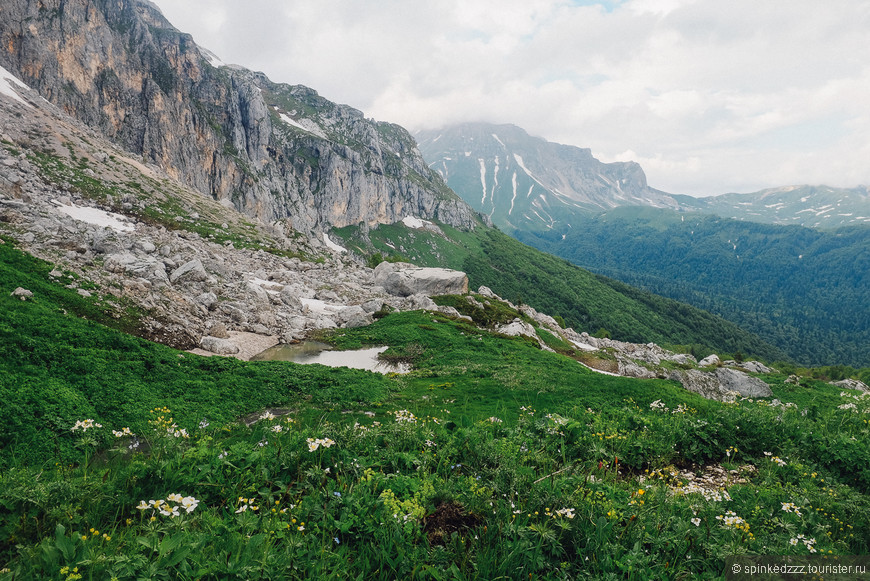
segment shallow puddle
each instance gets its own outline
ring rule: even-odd
[[[272,347],[253,357],[254,361],[288,361],[303,364],[320,364],[332,367],[346,367],[371,371],[384,374],[389,373],[406,373],[410,370],[409,366],[403,365],[396,366],[384,363],[378,360],[378,355],[388,349],[388,347],[376,347],[351,351],[336,351],[328,344],[312,341],[308,341],[293,345],[285,344]]]

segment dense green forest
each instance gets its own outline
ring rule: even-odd
[[[771,361],[787,359],[785,353],[721,317],[712,315],[695,307],[631,287],[616,280],[595,274],[571,264],[566,260],[541,252],[506,235],[496,229],[480,227],[470,234],[442,226],[444,236],[425,231],[411,230],[399,224],[379,228],[368,233],[364,244],[354,227],[338,231],[348,246],[359,252],[408,260],[427,266],[446,266],[466,271],[473,289],[485,284],[500,296],[517,303],[525,303],[544,313],[562,317],[566,324],[581,332],[604,334],[619,340],[683,347],[700,356],[714,352],[722,354],[742,353]]]
[[[794,226],[774,226],[701,215],[681,215],[670,211],[641,208],[623,208],[595,217],[576,217],[570,229],[564,232],[515,232],[519,240],[594,271],[720,315],[786,352],[791,358],[807,366],[847,364],[862,368],[870,363],[870,227],[849,227],[830,232]]]

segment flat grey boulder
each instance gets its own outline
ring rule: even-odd
[[[757,361],[747,361],[749,362],[744,362],[738,365],[746,371],[754,373],[774,373],[775,370]]]
[[[177,282],[202,282],[208,280],[208,275],[199,259],[194,259],[177,268],[169,275],[169,279],[173,284]]]
[[[383,262],[374,269],[374,284],[383,287],[387,293],[396,296],[405,297],[420,294],[431,296],[447,294],[464,294],[468,292],[468,278],[465,273],[449,269],[439,268],[425,268],[406,263],[397,263]]]
[[[830,383],[837,387],[841,388],[858,390],[866,392],[870,390],[867,385],[862,382],[858,380],[852,379],[846,379]]]
[[[761,380],[750,376],[743,372],[728,368],[719,368],[715,372],[722,388],[725,392],[734,391],[745,397],[755,398],[758,397],[772,397],[773,393],[768,384]]]
[[[210,336],[205,336],[200,340],[200,345],[203,349],[219,355],[233,355],[239,353],[239,347],[227,339]]]
[[[683,371],[675,370],[669,375],[668,379],[679,381],[686,389],[707,398],[721,401],[732,398],[736,394],[742,397],[756,398],[761,397],[770,397],[774,394],[766,383],[737,370],[725,368],[720,368],[713,372],[705,372],[692,369]]]

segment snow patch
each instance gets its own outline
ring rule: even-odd
[[[222,67],[227,66],[223,61],[212,52],[202,47],[198,47],[200,53],[213,67],[218,68]]]
[[[300,301],[303,306],[308,308],[311,312],[324,315],[330,315],[340,311],[347,307],[347,305],[335,304],[327,303],[324,301],[316,299],[300,298]]]
[[[123,215],[104,211],[96,208],[63,205],[53,199],[52,202],[58,206],[58,210],[68,215],[74,219],[98,226],[109,228],[117,232],[129,232],[135,230],[135,226],[126,221],[127,217]]]
[[[492,135],[492,137],[505,149],[507,149],[505,145],[494,132]]]
[[[328,235],[324,232],[323,238],[326,245],[330,250],[336,253],[343,253],[348,251],[346,249],[331,241]]]
[[[400,221],[405,225],[410,228],[417,229],[422,229],[433,225],[432,222],[411,216],[407,216]]]
[[[14,85],[18,85],[22,89],[27,90],[30,88],[11,73],[1,66],[0,67],[0,93],[9,97],[23,104],[28,107],[33,107],[23,99],[17,92]]]
[[[310,120],[304,119],[300,122],[293,119],[285,113],[279,113],[280,119],[287,124],[317,136],[326,140],[326,136],[323,131],[317,124]]]
[[[514,203],[517,196],[517,174],[518,173],[514,172],[512,178],[512,183],[513,193],[510,207],[509,211],[509,215],[511,215],[514,207]]]
[[[485,202],[487,194],[486,181],[486,175],[485,160],[479,157],[480,172],[480,176],[482,187],[483,196],[482,197],[481,204],[482,206]]]
[[[514,158],[520,167],[529,177],[547,190],[548,188],[530,172],[526,166],[525,166],[523,158],[519,154],[513,154]]]

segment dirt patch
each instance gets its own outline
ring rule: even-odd
[[[451,501],[442,503],[435,509],[434,513],[424,518],[424,530],[431,545],[445,545],[453,532],[463,535],[470,529],[480,525],[481,519],[477,516],[467,512],[460,504]]]

